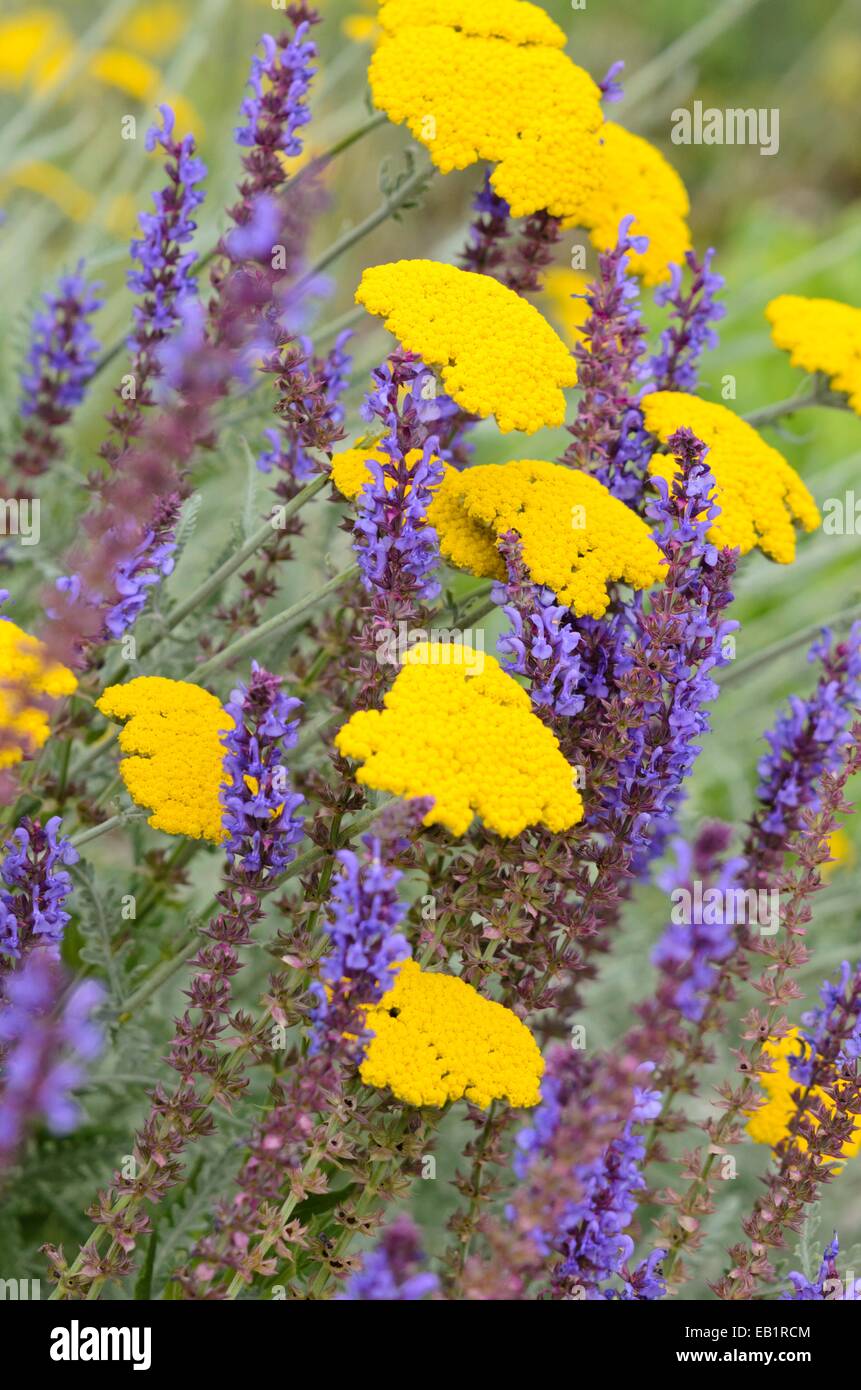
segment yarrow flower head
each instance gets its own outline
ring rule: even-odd
[[[613,122],[606,122],[601,129],[600,188],[582,215],[582,224],[590,230],[591,239],[599,251],[609,251],[615,245],[620,221],[633,214],[632,234],[639,240],[630,257],[630,269],[649,285],[658,284],[670,278],[670,267],[681,262],[690,248],[691,240],[687,220],[690,208],[689,198],[681,178],[656,147]]]
[[[33,318],[26,370],[22,373],[20,410],[26,421],[22,437],[12,457],[13,466],[24,475],[37,476],[46,472],[63,451],[59,431],[83,400],[87,386],[95,370],[100,346],[90,321],[104,302],[99,296],[100,284],[86,282],[83,265],[80,261],[75,273],[60,278],[56,291],[43,295],[43,305]]]
[[[679,427],[688,427],[709,450],[709,465],[717,486],[716,503],[720,511],[714,516],[709,535],[716,546],[737,547],[743,555],[758,546],[769,558],[779,563],[792,563],[796,554],[795,521],[810,533],[820,524],[820,515],[810,492],[781,454],[766,443],[754,428],[723,405],[704,401],[683,392],[661,391],[644,395],[641,406],[647,428],[665,444]],[[656,453],[649,466],[650,473],[671,483],[675,470],[672,460]]]
[[[86,1080],[84,1064],[98,1055],[102,1045],[102,1031],[90,1018],[103,996],[102,988],[93,979],[80,983],[62,1000],[65,976],[60,966],[41,951],[35,951],[5,980],[5,997],[0,1005],[0,1048],[4,1053],[2,1084],[0,1088],[0,1166],[10,1163],[31,1126],[41,1118],[53,1134],[70,1133],[77,1125],[81,1114],[72,1094]]]
[[[465,168],[479,159],[495,164],[491,184],[517,217],[543,211],[578,222],[601,186],[601,92],[589,75],[562,52],[566,36],[539,7],[512,0],[491,4],[486,0],[408,7],[399,0],[381,6],[380,21],[384,31],[369,67],[372,101],[395,122],[405,123],[442,172]],[[517,91],[518,101],[510,101],[508,94]]]
[[[602,617],[610,602],[610,584],[620,580],[639,590],[651,586],[663,575],[661,557],[646,524],[593,477],[566,467],[539,460],[519,460],[501,464],[479,465],[463,472],[448,470],[427,514],[439,535],[442,554],[451,564],[477,575],[504,580],[507,572],[498,547],[499,537],[513,531],[518,534],[523,562],[532,582],[547,588],[579,616]]]
[[[491,657],[464,644],[421,643],[411,647],[391,690],[384,697],[384,709],[356,711],[334,739],[339,753],[364,763],[356,778],[361,784],[408,797],[433,796],[434,804],[423,823],[446,825],[456,836],[465,834],[476,812],[488,828],[511,838],[528,826],[542,824],[558,832],[580,821],[584,807],[556,738],[532,711],[529,696]]]
[[[295,856],[295,847],[303,835],[303,818],[296,812],[304,797],[292,791],[283,755],[296,745],[298,722],[290,716],[301,707],[301,701],[283,695],[280,678],[253,662],[251,680],[235,688],[223,712],[232,723],[224,736],[224,782],[221,788],[226,855],[232,878],[240,882],[252,881],[256,887],[279,875]]]
[[[151,675],[106,688],[95,707],[105,716],[127,722],[118,737],[123,756],[119,770],[132,801],[152,811],[148,824],[169,834],[181,834],[219,844],[225,837],[220,796],[224,754],[223,737],[235,723],[214,695],[191,683]]]
[[[439,1285],[437,1275],[423,1269],[424,1259],[415,1226],[408,1216],[402,1215],[388,1226],[373,1249],[365,1256],[360,1270],[352,1276],[338,1299],[349,1301],[418,1301],[438,1291]]]
[[[765,315],[772,328],[772,338],[776,346],[790,352],[792,365],[829,377],[832,389],[848,396],[850,406],[857,414],[861,414],[861,309],[833,300],[781,295],[766,305]]]
[[[53,701],[73,693],[77,687],[76,676],[65,667],[50,661],[42,644],[8,619],[1,619],[0,624],[0,769],[14,765],[44,745],[49,735],[49,711]]]
[[[67,869],[78,861],[78,855],[70,841],[60,833],[61,818],[55,815],[44,824],[25,817],[4,845],[0,874],[0,954],[17,960],[37,947],[58,958],[64,930],[71,917],[64,906],[73,886]]]
[[[534,306],[494,279],[433,261],[415,259],[365,269],[355,300],[371,313],[383,317],[387,328],[409,352],[417,354],[425,364],[439,368],[446,393],[471,415],[494,416],[502,432],[517,429],[531,434],[543,426],[562,424],[566,409],[562,388],[576,384],[576,370],[569,351]]]
[[[359,1071],[364,1084],[388,1089],[410,1106],[439,1106],[464,1098],[485,1109],[497,1098],[517,1108],[536,1106],[544,1060],[530,1032],[511,1010],[485,998],[460,977],[421,970],[414,960],[406,960],[399,966],[393,987],[366,1014],[366,1027],[373,1036]]]
[[[698,386],[699,360],[704,350],[712,350],[718,345],[718,335],[712,325],[726,315],[726,307],[715,299],[725,284],[724,278],[710,269],[715,251],[709,248],[701,263],[691,249],[684,258],[692,280],[686,294],[682,289],[683,273],[680,265],[670,265],[671,282],[659,286],[655,293],[655,304],[670,309],[671,323],[662,332],[658,351],[650,360],[649,375],[657,390],[694,392]]]

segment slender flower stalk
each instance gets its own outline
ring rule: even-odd
[[[861,1301],[861,1281],[844,1281],[838,1269],[839,1241],[836,1231],[833,1239],[824,1251],[818,1272],[814,1280],[809,1280],[800,1271],[790,1271],[787,1275],[791,1288],[780,1295],[780,1301],[828,1301],[838,1299],[846,1301]]]

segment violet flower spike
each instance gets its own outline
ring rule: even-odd
[[[97,1056],[102,1047],[102,1031],[92,1020],[92,1014],[103,998],[102,987],[91,979],[78,984],[61,1003],[66,978],[63,969],[43,951],[35,951],[6,979],[4,1000],[0,1004],[0,1049],[4,1053],[0,1080],[0,1167],[8,1164],[33,1125],[42,1119],[53,1134],[66,1134],[76,1128],[81,1115],[72,1094],[87,1079],[84,1064]]]
[[[12,456],[12,467],[25,476],[38,476],[45,473],[63,453],[60,431],[84,399],[87,386],[95,371],[100,344],[92,329],[91,318],[104,304],[98,293],[102,285],[85,281],[82,260],[74,273],[60,278],[56,291],[43,295],[43,305],[33,319],[27,365],[20,378],[21,391],[20,410],[25,422],[22,437]]]
[[[3,847],[4,856],[0,869],[0,954],[17,961],[37,948],[53,957],[59,957],[64,930],[70,918],[65,905],[73,886],[67,869],[78,861],[78,854],[68,839],[60,833],[61,818],[55,815],[44,824],[25,817]]]
[[[336,1297],[342,1301],[418,1301],[436,1292],[440,1282],[435,1274],[421,1269],[424,1259],[415,1225],[408,1216],[402,1214],[383,1233],[374,1249],[365,1256],[361,1270],[352,1276],[343,1292]]]
[[[253,662],[250,683],[236,687],[225,707],[235,726],[222,736],[226,751],[224,762],[225,782],[221,790],[224,829],[228,832],[225,847],[231,878],[261,888],[277,877],[295,856],[295,847],[304,834],[303,819],[297,812],[304,798],[292,791],[283,755],[296,745],[298,721],[290,718],[302,703],[281,693],[281,679]]]
[[[691,275],[691,285],[686,295],[682,290],[682,268],[674,264],[670,266],[671,280],[655,291],[655,304],[670,307],[671,324],[662,332],[658,352],[650,358],[648,373],[657,390],[672,390],[692,393],[697,389],[699,378],[699,361],[703,351],[714,349],[718,343],[718,335],[712,325],[725,316],[726,308],[715,299],[725,285],[724,278],[710,269],[715,249],[709,249],[700,263],[693,251],[686,252],[686,263]]]

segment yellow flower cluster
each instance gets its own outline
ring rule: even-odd
[[[642,408],[647,428],[665,444],[678,427],[688,427],[710,449],[706,460],[716,480],[716,500],[722,511],[708,533],[716,545],[740,548],[742,555],[759,546],[763,553],[778,563],[791,563],[795,557],[796,542],[794,520],[810,533],[820,524],[820,514],[808,489],[782,455],[765,441],[754,428],[723,405],[707,402],[685,393],[661,391],[643,397]],[[655,456],[649,470],[672,484],[676,466],[669,456]]]
[[[513,529],[520,533],[522,558],[533,581],[549,588],[580,616],[602,617],[609,605],[608,583],[620,580],[639,590],[660,580],[663,570],[660,552],[645,523],[590,475],[542,460],[519,460],[500,465],[480,465],[461,472],[443,464],[443,479],[427,509],[427,520],[437,530],[442,556],[454,566],[480,577],[505,579],[505,568],[497,548],[497,537]],[[372,477],[366,460],[384,461],[384,455],[373,447],[347,449],[333,456],[331,473],[334,484],[343,495],[355,499]],[[416,450],[407,457],[410,464],[420,456]]]
[[[233,727],[233,722],[214,695],[191,683],[148,675],[105,689],[96,706],[104,716],[128,722],[119,734],[120,749],[127,755],[120,762],[121,776],[134,803],[152,810],[148,824],[165,832],[218,843],[224,838],[219,791],[223,780],[222,767],[224,751],[220,736]]]
[[[386,327],[405,348],[418,354],[427,364],[440,368],[444,388],[467,412],[484,417],[494,415],[502,432],[517,429],[531,434],[543,426],[561,426],[565,417],[565,398],[561,388],[576,384],[576,364],[567,348],[533,305],[491,277],[429,260],[405,260],[366,269],[354,298],[371,313],[384,318]]]
[[[499,465],[482,465],[460,472],[449,469],[428,510],[428,519],[438,532],[442,556],[458,567],[480,576],[505,578],[505,570],[497,549],[497,537],[512,529],[520,533],[522,557],[533,581],[549,588],[579,616],[602,617],[609,604],[608,584],[619,579],[639,590],[659,581],[663,571],[661,554],[645,523],[590,475],[545,461],[521,460]]]
[[[763,1049],[775,1066],[775,1071],[758,1073],[759,1083],[765,1093],[765,1101],[760,1108],[750,1114],[746,1130],[756,1142],[774,1147],[789,1135],[789,1123],[797,1109],[792,1097],[800,1088],[789,1072],[789,1058],[810,1051],[797,1030],[793,1028],[785,1038],[768,1040]],[[840,1154],[830,1155],[834,1159],[847,1159],[857,1154],[861,1145],[861,1122],[856,1126],[852,1138],[844,1145]],[[824,1091],[815,1086],[811,1096],[823,1101],[829,1112],[833,1111],[834,1103]],[[807,1142],[801,1135],[794,1141],[802,1152],[807,1151]]]
[[[670,263],[681,265],[692,242],[687,224],[690,207],[688,195],[681,178],[656,147],[614,123],[607,122],[602,129],[603,153],[601,190],[584,214],[583,225],[589,228],[595,247],[604,252],[616,245],[620,220],[632,211],[637,215],[630,234],[648,236],[649,244],[644,252],[629,254],[628,265],[632,272],[641,275],[646,284],[655,285],[668,278]]]
[[[43,645],[9,620],[0,620],[0,768],[11,766],[45,744],[49,733],[48,713],[41,698],[54,699],[69,695],[77,688],[77,680],[73,673],[61,664],[47,664]]]
[[[439,1107],[463,1097],[484,1109],[496,1098],[516,1107],[533,1107],[540,1101],[540,1080],[545,1065],[530,1031],[508,1008],[480,996],[474,988],[456,976],[422,971],[416,962],[408,959],[398,969],[393,987],[367,1014],[368,1028],[374,1034],[360,1068],[361,1079],[369,1086],[388,1087],[399,1099],[410,1105]]]
[[[424,824],[444,823],[455,835],[465,834],[476,812],[488,827],[503,836],[514,837],[528,826],[542,824],[553,831],[562,831],[582,820],[583,808],[572,771],[560,750],[558,740],[532,711],[528,693],[490,656],[461,643],[418,643],[410,649],[381,710],[356,711],[336,735],[335,744],[341,755],[364,763],[356,778],[361,784],[408,798],[431,795],[435,802]]]
[[[363,447],[354,447],[337,452],[332,456],[330,474],[332,482],[342,495],[352,500],[358,497],[364,486],[373,481],[373,476],[367,465],[367,460],[372,459],[381,464],[387,463],[387,456],[374,445]],[[406,457],[406,463],[411,467],[420,459],[422,450],[410,450]],[[396,484],[386,473],[385,478],[385,486],[389,490]],[[449,472],[449,465],[443,464],[444,473]]]
[[[828,299],[813,299],[783,294],[766,306],[765,315],[772,327],[772,338],[777,347],[791,352],[791,363],[809,372],[822,372],[830,378],[833,390],[847,393],[852,410],[861,415],[861,309]]]
[[[655,147],[604,119],[598,88],[589,75],[563,52],[564,34],[539,7],[517,0],[389,0],[380,9],[381,37],[368,69],[373,101],[395,123],[404,123],[429,152],[436,167],[445,173],[483,160],[496,164],[490,182],[517,218],[545,209],[567,225],[588,228],[599,250],[615,244],[620,218],[632,212],[638,217],[634,230],[651,238],[647,252],[632,258],[632,266],[651,284],[669,278],[668,262],[680,263],[691,242],[686,220],[690,205],[683,183]]]

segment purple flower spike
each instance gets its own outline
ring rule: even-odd
[[[853,1281],[845,1286],[836,1266],[840,1247],[836,1231],[833,1240],[825,1249],[817,1276],[814,1281],[809,1281],[801,1272],[793,1271],[786,1275],[792,1286],[791,1291],[785,1291],[780,1296],[781,1301],[861,1301],[861,1281]]]
[[[536,709],[546,709],[561,717],[576,715],[583,707],[586,697],[580,692],[581,670],[578,650],[581,638],[571,623],[570,610],[557,602],[553,592],[529,581],[520,553],[519,538],[515,532],[509,532],[500,538],[498,547],[508,568],[508,583],[493,585],[492,597],[509,619],[512,628],[498,639],[497,649],[505,658],[502,663],[507,671],[524,675],[530,679],[530,694]]]
[[[394,968],[411,954],[407,940],[398,929],[408,910],[396,891],[403,874],[385,862],[383,840],[370,835],[363,837],[365,852],[361,858],[351,850],[343,850],[337,855],[342,871],[332,890],[327,928],[334,950],[323,959],[320,982],[315,988],[318,1004],[314,1014],[313,1050],[318,1051],[327,1040],[342,1038],[346,1033],[359,1038],[360,1043],[368,1039],[362,1021],[362,1007],[379,1001],[392,986]]]
[[[54,1134],[65,1134],[76,1128],[80,1111],[71,1093],[85,1082],[84,1063],[99,1055],[103,1033],[90,1019],[103,996],[102,988],[92,980],[81,983],[60,1003],[66,979],[64,970],[44,952],[35,950],[17,971],[6,979],[5,998],[0,1006],[0,1049],[4,1053],[0,1086],[0,1167],[9,1164],[32,1125],[42,1119]]]
[[[445,417],[448,398],[428,400],[423,388],[431,373],[415,355],[401,350],[392,353],[373,374],[375,388],[366,398],[362,412],[365,419],[381,421],[387,430],[375,447],[387,457],[381,465],[375,458],[367,461],[373,480],[364,486],[358,500],[358,513],[354,526],[354,544],[365,589],[392,604],[434,599],[440,589],[434,573],[439,563],[438,533],[426,521],[427,508],[443,476],[443,463],[439,456],[439,421]],[[418,450],[422,456],[411,461],[409,455]]]
[[[671,281],[659,287],[655,294],[655,304],[670,307],[671,324],[662,333],[658,353],[651,358],[649,373],[657,389],[693,392],[697,389],[699,361],[703,351],[717,347],[718,335],[711,325],[725,316],[725,306],[715,300],[725,283],[724,278],[710,269],[715,250],[709,249],[700,263],[693,251],[686,252],[686,263],[691,275],[691,285],[686,295],[682,290],[682,269],[676,265],[671,265]]]
[[[599,279],[588,287],[585,297],[591,313],[582,328],[583,340],[573,348],[582,392],[575,421],[567,428],[573,439],[560,461],[594,474],[615,496],[632,503],[642,497],[646,467],[654,446],[646,430],[631,383],[642,374],[641,359],[645,351],[645,329],[640,316],[637,281],[628,272],[628,257],[631,252],[642,252],[648,244],[647,238],[629,235],[633,216],[621,220],[616,247],[599,257]]]
[[[21,959],[37,947],[58,958],[64,930],[70,918],[64,905],[73,887],[67,869],[78,861],[78,855],[70,841],[60,834],[61,819],[56,815],[43,825],[26,817],[4,845],[5,856],[0,867],[0,880],[4,886],[0,891],[0,954],[15,960]]]
[[[278,876],[295,856],[295,847],[303,835],[303,819],[296,812],[304,797],[292,791],[283,755],[296,744],[298,722],[290,717],[302,702],[285,696],[280,690],[281,680],[254,662],[250,683],[234,690],[225,708],[236,726],[223,737],[226,751],[223,768],[231,783],[222,787],[223,823],[228,833],[225,849],[232,876],[259,888]]]
[[[13,467],[26,476],[40,476],[63,454],[59,432],[83,400],[87,386],[95,370],[100,344],[92,330],[90,319],[104,303],[98,294],[102,285],[86,283],[82,260],[74,274],[61,277],[55,293],[43,296],[44,307],[37,312],[32,323],[32,339],[25,369],[20,378],[21,392],[20,410],[26,421],[21,440],[12,457]]]
[[[435,1275],[421,1269],[424,1259],[416,1228],[408,1216],[402,1214],[384,1232],[377,1245],[365,1258],[362,1269],[351,1278],[344,1291],[338,1298],[345,1301],[415,1301],[423,1299],[437,1291],[440,1283]]]

